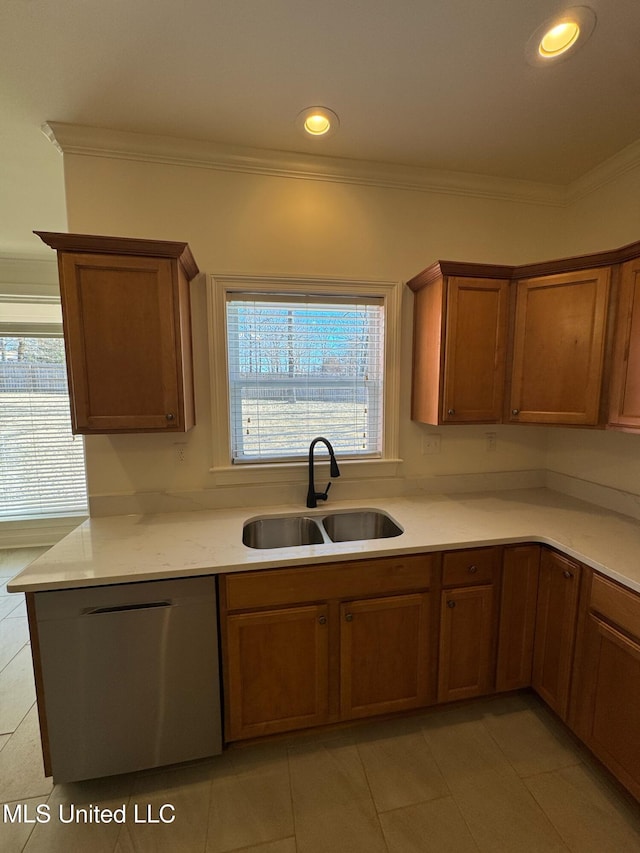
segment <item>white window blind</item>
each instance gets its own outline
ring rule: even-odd
[[[382,453],[383,425],[384,304],[382,298],[350,298],[323,296],[272,295],[228,293],[226,310],[231,448],[233,462],[283,461],[306,456],[311,440],[318,435],[326,436],[341,457],[380,457]]]
[[[73,437],[71,430],[63,341],[58,334],[20,336],[16,327],[0,340],[0,520],[68,515],[88,512],[82,437]],[[0,335],[8,329],[0,323]]]

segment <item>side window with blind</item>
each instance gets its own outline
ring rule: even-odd
[[[83,445],[82,438],[72,436],[59,304],[52,305],[39,303],[29,304],[29,300],[14,303],[5,300],[1,306],[0,323],[0,520],[10,520],[83,514],[87,513],[87,500]]]
[[[233,463],[286,461],[306,456],[311,440],[320,434],[329,437],[336,452],[343,458],[380,458],[383,448],[385,309],[382,297],[358,297],[306,294],[228,293],[226,305],[227,351],[231,456]]]

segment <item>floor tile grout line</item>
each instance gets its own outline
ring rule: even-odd
[[[485,722],[483,717],[480,722],[484,730],[488,736],[495,745],[513,771],[517,779],[522,785],[529,798],[544,817],[560,840],[564,847],[572,853],[580,853],[577,851],[571,851],[558,827],[535,797],[523,778],[518,772],[515,766],[506,753],[502,748]]]
[[[294,801],[291,765],[291,749],[287,746],[286,748],[287,764],[291,810],[294,844],[297,853],[298,849],[298,840],[296,824],[296,815]]]
[[[378,810],[368,774],[367,775],[366,767],[360,752],[360,742],[356,739],[354,744],[359,761],[369,793],[376,818],[376,821],[379,828],[381,837],[387,853],[389,853],[389,849],[385,833],[380,818],[380,813]]]
[[[425,732],[424,726],[421,726],[421,733],[433,758],[434,762],[438,769],[444,781],[450,796],[473,842],[479,853],[481,850],[480,846],[472,830],[456,797],[449,784],[445,775],[432,750]]]

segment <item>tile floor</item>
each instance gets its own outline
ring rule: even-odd
[[[27,803],[31,819],[38,804],[50,806],[51,822],[31,824],[0,821],[0,850],[6,853],[225,853],[236,850],[269,853],[404,853],[430,851],[434,853],[568,851],[575,853],[640,853],[640,809],[627,799],[535,697],[527,694],[491,699],[447,710],[434,710],[401,720],[367,723],[334,733],[308,734],[231,750],[217,758],[172,768],[70,785],[54,785],[42,774],[37,716],[24,607],[19,597],[8,596],[2,587],[0,601],[0,803]],[[68,817],[70,804],[116,809],[126,805],[126,823],[62,823],[58,816]],[[0,576],[10,577],[39,553],[37,548],[0,552]],[[134,823],[134,805],[141,819],[150,814],[157,819],[162,804],[174,806],[176,819],[172,824]]]

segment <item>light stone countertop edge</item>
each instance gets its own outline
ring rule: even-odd
[[[287,567],[504,544],[539,543],[551,546],[640,593],[640,521],[545,488],[494,491],[372,499],[368,501],[334,501],[313,510],[291,505],[90,518],[20,572],[7,586],[8,592],[36,592],[144,581],[170,579],[261,569]],[[242,544],[242,528],[246,520],[265,515],[324,515],[358,508],[384,510],[404,529],[402,535],[392,538],[259,550]]]

